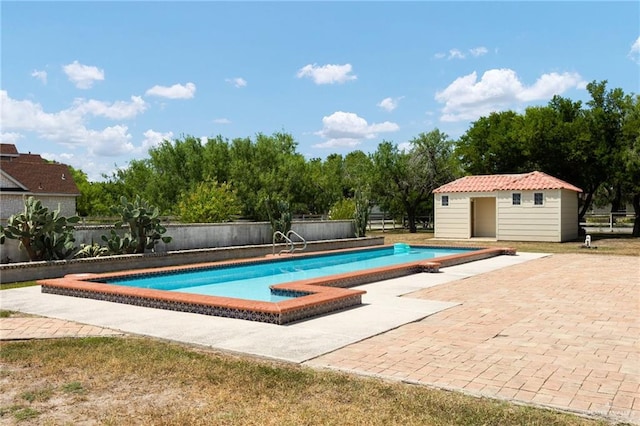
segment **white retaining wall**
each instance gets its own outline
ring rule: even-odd
[[[198,224],[185,224],[167,225],[167,236],[172,236],[172,241],[167,244],[161,242],[156,245],[156,252],[161,253],[172,251],[213,248],[236,246],[272,244],[272,235],[270,222],[236,222],[234,223]],[[310,242],[314,241],[331,240],[351,238],[355,237],[355,228],[354,221],[301,221],[292,223],[292,230]],[[113,226],[78,226],[75,231],[76,245],[87,244],[94,242],[105,245],[101,239],[101,235],[109,235]],[[0,263],[24,262],[29,260],[25,252],[18,249],[18,241],[7,239],[4,244],[0,245]]]

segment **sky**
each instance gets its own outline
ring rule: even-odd
[[[0,141],[15,144],[20,152],[28,152],[81,169],[95,182],[134,159],[148,158],[148,150],[162,142],[190,136],[205,138],[220,135],[230,140],[277,132],[291,133],[298,144],[297,151],[310,159],[360,150],[371,154],[384,139],[403,147],[421,133],[438,129],[456,140],[480,117],[508,109],[523,113],[528,106],[546,105],[555,94],[584,103],[590,98],[585,86],[590,82],[608,80],[607,88],[621,88],[626,93],[640,94],[640,2],[632,1],[418,2],[214,2],[210,1],[188,2],[34,2],[0,1],[0,107]]]

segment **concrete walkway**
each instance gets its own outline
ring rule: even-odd
[[[640,258],[591,255],[557,255],[546,257],[540,254],[520,253],[448,268],[437,274],[421,274],[362,286],[367,292],[361,307],[285,326],[280,326],[124,305],[41,293],[39,287],[0,291],[0,308],[44,316],[44,318],[0,318],[0,339],[9,339],[121,334],[140,334],[280,360],[456,390],[476,395],[556,408],[640,424]]]

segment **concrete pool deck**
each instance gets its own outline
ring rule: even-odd
[[[466,392],[470,394],[562,409],[640,424],[640,277],[640,258],[634,257],[519,253],[446,268],[436,274],[419,274],[357,287],[367,291],[363,306],[284,326],[169,311],[40,293],[39,287],[0,291],[1,308],[48,317],[39,320],[50,324],[61,321],[67,334],[73,334],[73,323],[96,327],[96,334],[113,332],[144,335],[303,364],[317,368],[328,368]],[[19,338],[21,330],[12,329],[7,318],[0,320],[0,338]],[[39,328],[32,321],[31,332]],[[411,297],[396,297],[411,292]]]

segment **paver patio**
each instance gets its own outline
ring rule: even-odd
[[[332,368],[465,392],[470,394],[562,409],[628,422],[640,423],[640,259],[635,257],[559,254],[419,291],[409,296],[433,300],[459,302],[463,304],[308,361],[308,366]]]
[[[83,324],[72,321],[50,318],[31,316],[16,316],[14,317],[4,318],[0,319],[0,340],[18,340],[75,337],[110,336],[124,335],[124,333],[106,328]]]

